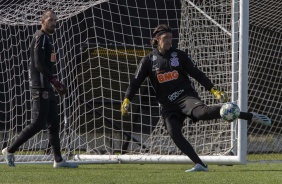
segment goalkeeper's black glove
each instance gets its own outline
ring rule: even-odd
[[[66,87],[61,83],[59,82],[55,76],[52,76],[49,80],[53,85],[55,89],[61,97],[62,96],[67,92],[67,91]]]
[[[214,87],[211,89],[211,93],[222,103],[224,103],[228,101],[228,97],[226,93],[218,90]]]

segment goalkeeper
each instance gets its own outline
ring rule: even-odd
[[[61,167],[74,168],[78,167],[77,164],[66,162],[62,157],[60,148],[59,129],[60,131],[59,119],[57,109],[57,105],[54,91],[51,84],[62,97],[65,94],[66,90],[65,86],[57,80],[53,74],[55,58],[54,52],[54,48],[52,43],[51,36],[55,31],[55,29],[57,18],[56,14],[51,10],[47,10],[43,12],[41,20],[41,29],[35,33],[31,42],[30,51],[31,57],[29,69],[29,79],[31,91],[32,103],[32,117],[31,124],[24,128],[15,141],[8,147],[2,150],[3,156],[8,165],[12,167],[15,167],[14,160],[15,162],[14,154],[20,146],[37,133],[41,131],[42,129],[47,128],[49,136],[49,141],[54,153],[54,162],[53,167],[57,168]]]
[[[185,118],[188,117],[194,121],[216,119],[220,118],[220,105],[208,106],[202,102],[194,88],[189,76],[195,79],[216,97],[221,102],[228,102],[227,94],[215,88],[213,84],[203,72],[199,70],[185,52],[171,47],[172,43],[172,33],[169,26],[162,24],[157,26],[153,32],[153,38],[150,43],[157,48],[153,49],[154,50],[142,59],[137,69],[134,77],[126,91],[125,97],[121,107],[122,115],[127,115],[130,102],[147,76],[148,77],[156,93],[156,97],[162,108],[161,111],[161,115],[165,126],[169,134],[179,149],[185,154],[195,163],[195,167],[185,172],[208,171],[208,167],[202,161],[196,153],[190,143],[186,140],[182,134],[182,128]],[[255,113],[240,112],[239,118],[253,121],[264,124],[272,124],[266,116]]]

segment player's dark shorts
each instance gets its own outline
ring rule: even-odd
[[[200,99],[201,98],[189,96],[184,96],[177,100],[173,103],[167,103],[163,105],[162,106],[161,114],[163,119],[165,119],[170,117],[173,115],[177,116],[181,121],[184,121],[186,117],[188,117],[194,121],[198,121],[192,116],[192,110],[196,107],[200,106],[205,105]]]
[[[41,124],[41,126],[48,126],[50,122],[54,123],[58,123],[59,122],[57,110],[57,105],[55,95],[53,90],[51,89],[42,89],[33,88],[31,89],[32,105],[32,123]]]

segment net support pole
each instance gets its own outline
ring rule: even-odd
[[[106,163],[108,162],[112,164],[113,163],[134,164],[163,164],[167,163],[184,164],[193,164],[193,162],[185,155],[75,155],[74,157],[74,161],[88,163],[86,162],[95,163],[93,162],[102,163]],[[224,164],[239,165],[241,164],[236,156],[225,156],[222,155],[218,156],[200,156],[203,162],[207,163],[208,164]]]
[[[231,30],[232,38],[232,94],[231,101],[233,102],[237,102],[238,98],[238,67],[239,41],[239,36],[238,16],[239,16],[238,12],[239,0],[233,0],[232,5],[232,32]],[[237,124],[236,122],[232,122],[231,127],[231,147],[235,149],[232,150],[233,154],[237,155],[237,148],[236,146],[237,142],[236,138],[237,132]]]
[[[248,34],[249,30],[249,0],[240,0],[240,12],[239,39],[240,43],[239,44],[239,71],[238,100],[238,104],[241,110],[241,111],[246,112],[248,111],[248,103],[247,105],[248,99],[248,48],[249,38]],[[238,122],[238,148],[237,146],[239,160],[242,164],[246,164],[247,158],[246,160],[247,152],[247,121],[245,120],[240,119]]]

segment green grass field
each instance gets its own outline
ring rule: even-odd
[[[282,183],[282,164],[252,164],[243,165],[225,166],[209,165],[210,172],[186,173],[184,171],[191,168],[193,165],[179,164],[108,164],[91,164],[79,165],[79,169],[53,169],[51,164],[20,164],[16,165],[16,168],[11,168],[4,164],[0,164],[0,183],[47,183],[58,184],[69,183],[83,184],[87,183],[102,184],[136,184],[140,183],[153,184],[162,184],[167,183],[172,184],[176,183],[201,184],[247,184],[277,184]]]

